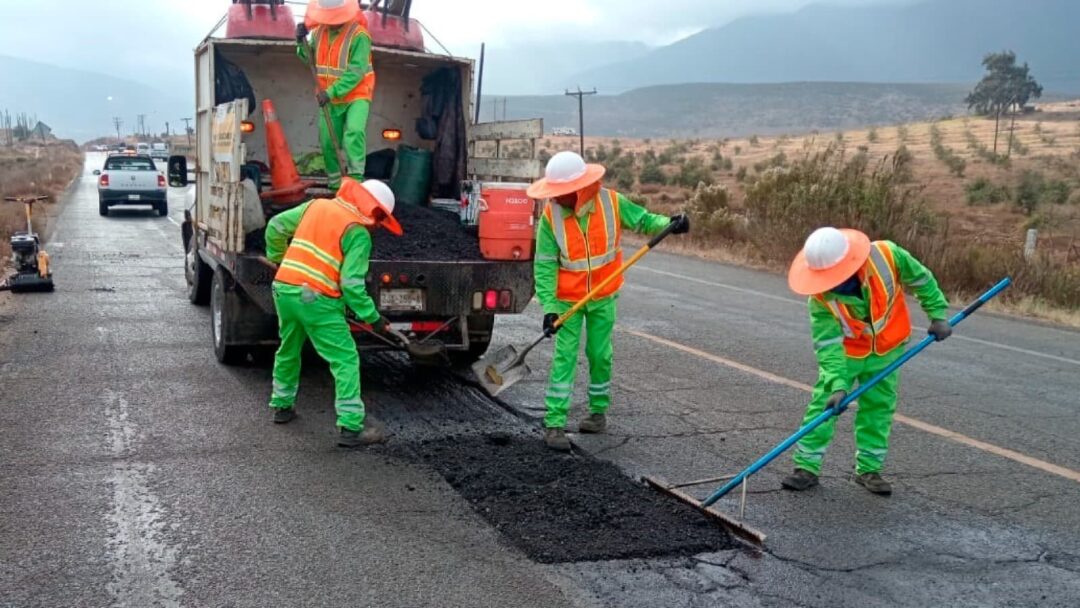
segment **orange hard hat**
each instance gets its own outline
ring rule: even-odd
[[[378,224],[393,234],[399,236],[403,235],[403,229],[393,216],[395,205],[395,198],[391,189],[385,184],[377,180],[368,180],[362,183],[350,177],[344,177],[337,193],[339,199],[356,207],[363,216],[373,220],[371,225],[375,225],[374,219],[376,210],[382,210],[384,217]]]
[[[360,12],[359,2],[355,0],[310,0],[305,15],[305,24],[310,28],[318,25],[333,26],[341,25],[356,20]]]
[[[789,287],[798,294],[808,296],[821,294],[830,291],[845,282],[861,269],[869,257],[871,242],[867,235],[857,230],[827,227],[816,230],[807,240],[803,248],[796,256],[790,267],[788,275]]]

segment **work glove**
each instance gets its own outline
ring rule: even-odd
[[[555,334],[561,326],[556,326],[555,323],[559,319],[560,315],[556,313],[549,313],[544,315],[543,322],[543,331],[546,335],[550,336]]]
[[[323,90],[317,91],[316,98],[318,103],[320,107],[326,106],[330,101],[330,97],[328,93]]]
[[[684,234],[689,232],[690,228],[690,221],[687,215],[683,214],[673,215],[670,219],[674,227],[672,233],[675,234]]]
[[[388,330],[390,330],[390,323],[388,319],[381,315],[375,322],[371,323],[372,328],[374,332],[385,335],[388,334]]]
[[[309,31],[305,23],[301,21],[296,27],[295,33],[297,44],[305,44],[306,42]]]
[[[839,390],[834,392],[833,392],[827,400],[826,403],[827,408],[833,409],[837,409],[842,401],[847,397],[848,393],[844,390]]]
[[[934,336],[936,342],[941,342],[948,338],[952,335],[952,328],[946,320],[932,320],[927,334]]]

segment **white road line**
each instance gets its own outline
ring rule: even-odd
[[[639,265],[635,268],[652,273],[695,283],[706,285],[776,301],[796,305],[805,306],[805,300],[779,296],[751,289],[702,279]],[[1072,359],[1055,355],[985,340],[954,334],[953,339],[982,345],[1017,353],[1077,366],[1080,366],[1080,360]]]
[[[1080,482],[1080,471],[1069,469],[1016,451],[991,444],[948,429],[896,413],[894,421],[921,430],[930,434],[1029,466],[1076,482]],[[679,343],[643,332],[619,327],[620,331],[721,365],[751,374],[763,379],[809,393],[814,390],[811,386],[791,379]]]
[[[170,216],[167,216],[167,219],[175,225],[179,227],[180,225],[180,223]]]

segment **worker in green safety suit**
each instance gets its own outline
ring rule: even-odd
[[[330,188],[337,190],[343,173],[357,180],[363,180],[366,161],[366,129],[375,87],[375,73],[371,61],[372,43],[366,20],[357,2],[350,0],[310,0],[305,21],[297,25],[297,53],[303,62],[310,62],[313,49],[319,84],[316,96],[319,106],[329,106],[331,124],[327,125],[324,115],[320,113],[320,140]],[[342,147],[348,166],[340,168],[330,129]],[[310,48],[308,42],[309,27],[311,35]]]
[[[829,408],[837,408],[856,384],[868,381],[901,356],[912,330],[904,289],[911,289],[931,322],[928,332],[941,342],[953,333],[946,319],[948,303],[933,274],[905,249],[889,241],[872,242],[860,231],[823,228],[813,232],[789,270],[789,284],[795,292],[808,296],[812,338],[819,365],[819,376],[803,421],[804,426]],[[889,436],[897,404],[899,376],[896,371],[860,395],[854,423],[855,445],[855,481],[874,494],[890,495],[893,487],[880,476],[887,454]],[[784,488],[800,491],[816,486],[827,447],[835,431],[836,417],[832,417],[800,440],[794,449],[795,472],[781,481]]]
[[[689,232],[689,220],[683,214],[670,218],[648,212],[619,193],[600,187],[605,168],[594,164],[587,165],[578,153],[561,152],[550,158],[544,177],[530,186],[527,195],[536,200],[549,199],[539,223],[534,262],[535,290],[544,313],[543,326],[545,333],[555,334],[555,346],[549,382],[545,397],[544,440],[549,448],[560,451],[571,450],[565,428],[571,403],[583,325],[586,335],[586,354],[589,364],[588,402],[590,414],[578,427],[581,433],[603,433],[606,429],[606,413],[611,403],[612,333],[616,318],[616,299],[623,280],[621,276],[611,281],[596,298],[557,328],[556,320],[592,289],[614,274],[622,265],[621,234],[623,228],[651,236],[662,231],[673,221],[677,224],[673,232],[677,234]]]
[[[266,226],[266,258],[279,266],[273,285],[273,296],[279,321],[280,343],[274,362],[272,395],[270,401],[275,423],[288,423],[296,417],[294,408],[299,387],[301,352],[306,341],[310,340],[319,356],[328,362],[335,384],[335,407],[340,435],[337,444],[346,448],[382,442],[385,436],[380,426],[365,415],[364,403],[361,399],[359,357],[346,317],[346,307],[375,331],[390,336],[395,336],[386,319],[380,314],[365,287],[372,242],[369,231],[380,225],[399,236],[402,230],[393,217],[394,197],[389,187],[375,179],[362,184],[346,177],[335,199],[318,199],[274,216]]]

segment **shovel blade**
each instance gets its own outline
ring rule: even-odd
[[[520,356],[518,349],[512,345],[507,345],[490,354],[473,365],[472,369],[483,389],[490,395],[494,397],[514,384],[529,375],[531,371],[525,362]]]

